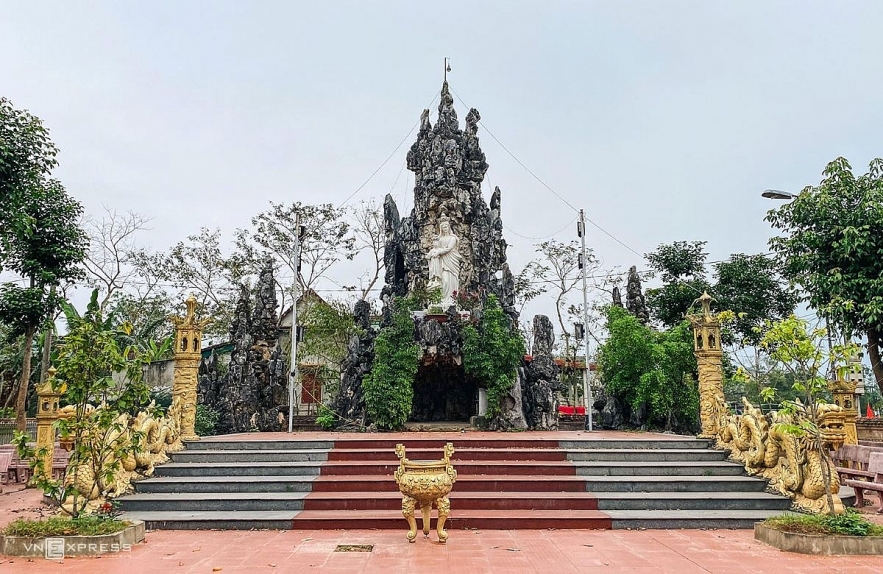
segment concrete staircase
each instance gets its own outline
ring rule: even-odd
[[[444,442],[455,442],[454,464],[459,477],[450,496],[452,508],[448,529],[752,528],[754,522],[789,509],[789,499],[764,492],[766,481],[744,475],[741,465],[726,461],[724,452],[710,449],[707,441],[662,435],[620,435],[616,438],[600,438],[584,433],[551,433],[524,435],[489,433],[435,433],[430,439],[413,432],[397,435],[337,435],[305,433],[274,438],[258,435],[215,437],[187,444],[186,450],[173,454],[171,462],[158,467],[154,477],[136,483],[136,493],[118,499],[125,516],[144,520],[151,529],[402,529],[401,498],[391,474],[398,466],[393,447],[403,441],[412,460],[439,459]]]

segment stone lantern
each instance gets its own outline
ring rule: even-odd
[[[53,366],[48,369],[48,376],[45,382],[37,386],[36,391],[38,399],[37,414],[37,453],[42,453],[42,472],[51,478],[55,439],[55,430],[54,423],[59,419],[59,401],[63,390],[57,387],[54,379],[56,370]]]
[[[706,292],[693,303],[700,303],[701,311],[697,313],[688,313],[687,317],[693,326],[694,332],[694,353],[697,359],[699,379],[701,438],[716,438],[720,430],[720,421],[727,415],[722,382],[723,378],[721,363],[722,359],[720,321],[711,312],[712,297]]]

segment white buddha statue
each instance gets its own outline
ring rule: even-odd
[[[446,309],[455,304],[454,293],[459,289],[460,254],[458,250],[459,239],[452,233],[449,219],[443,215],[439,220],[439,234],[433,242],[432,247],[428,254],[429,264],[429,288],[440,287],[442,296],[441,306]]]

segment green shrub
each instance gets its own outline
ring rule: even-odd
[[[817,514],[788,514],[769,518],[763,524],[780,531],[807,534],[832,534],[855,536],[883,536],[883,525],[878,525],[870,522],[859,513],[849,508],[845,513],[839,515]]]
[[[323,403],[319,408],[319,412],[315,422],[324,428],[322,429],[329,430],[333,429],[336,423],[336,416],[334,412]]]
[[[697,369],[693,349],[693,334],[688,322],[684,322],[667,331],[660,332],[644,325],[626,310],[612,305],[607,311],[607,323],[609,336],[599,351],[599,370],[607,392],[626,402],[633,410],[647,404],[649,422],[669,430],[675,428],[689,430],[698,424],[699,401],[697,384],[692,378]]]
[[[517,376],[517,370],[524,356],[525,346],[519,330],[513,326],[494,295],[489,295],[478,327],[470,324],[463,327],[463,336],[464,342],[462,351],[464,372],[488,391],[488,407],[487,418],[492,418],[500,414],[501,403],[503,398],[512,387]]]
[[[412,298],[396,298],[391,302],[392,310],[392,325],[382,330],[375,340],[375,356],[370,373],[365,377],[362,383],[367,415],[380,429],[393,430],[402,428],[411,411],[413,395],[413,382],[418,370],[420,347],[414,341],[414,323],[411,313],[417,306]]]
[[[156,407],[166,410],[171,406],[172,400],[172,394],[170,389],[166,388],[159,388],[150,390],[150,401],[154,402]]]
[[[84,535],[90,536],[116,533],[128,527],[131,523],[127,521],[121,521],[99,515],[83,515],[76,518],[62,517],[51,517],[45,520],[19,519],[12,522],[4,529],[3,533],[10,536],[41,537]]]
[[[218,421],[219,421],[220,413],[211,407],[206,405],[199,404],[196,406],[195,421],[195,431],[198,436],[211,436],[215,434]]]

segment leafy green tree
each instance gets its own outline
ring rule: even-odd
[[[665,332],[658,332],[643,324],[626,310],[616,306],[610,306],[607,310],[607,324],[609,337],[600,348],[598,362],[600,374],[608,393],[618,397],[633,409],[647,405],[649,424],[662,426],[667,430],[676,429],[693,430],[697,425],[699,408],[698,389],[693,377],[697,368],[693,350],[692,330],[686,321]]]
[[[525,352],[525,345],[520,332],[505,313],[495,295],[489,295],[477,326],[468,323],[463,329],[463,365],[465,373],[488,391],[488,418],[492,418],[500,414],[502,399],[513,386],[517,376],[517,371]]]
[[[298,352],[301,362],[308,361],[320,366],[313,369],[313,375],[321,382],[323,395],[328,398],[336,396],[340,375],[341,365],[346,355],[350,338],[358,332],[354,319],[353,310],[345,301],[333,299],[322,299],[312,291],[302,296],[298,308],[298,321],[304,328],[304,339],[299,343]],[[285,352],[291,351],[289,346]]]
[[[749,255],[738,253],[730,256],[729,260],[715,263],[716,284],[711,288],[711,293],[717,301],[717,308],[734,311],[735,316],[725,336],[751,346],[757,345],[764,333],[768,322],[783,319],[793,313],[799,299],[798,295],[781,276],[778,261],[763,254]]]
[[[15,109],[8,99],[0,97],[0,272],[4,269],[2,254],[5,244],[15,237],[19,237],[27,232],[28,226],[33,223],[21,209],[27,196],[35,189],[41,188],[45,179],[57,164],[56,157],[58,152],[41,120],[26,111]]]
[[[74,417],[58,421],[60,436],[73,439],[69,468],[91,477],[98,491],[102,492],[114,482],[114,476],[122,470],[121,461],[134,454],[140,448],[144,437],[129,429],[126,415],[134,416],[148,404],[149,389],[142,379],[144,361],[142,355],[133,347],[120,345],[116,331],[110,326],[114,321],[103,316],[98,299],[98,291],[94,289],[85,314],[69,313],[69,331],[59,345],[56,380],[63,385],[62,402],[74,407]],[[84,511],[88,493],[80,492],[74,484],[68,485],[54,481],[43,472],[39,485],[46,494],[55,499],[65,511],[76,517]],[[19,452],[32,457],[34,453],[27,448],[27,434],[20,433],[16,436]],[[121,384],[113,376],[117,373],[125,373],[125,382]]]
[[[22,376],[23,357],[24,353],[23,336],[15,334],[13,330],[7,325],[0,323],[0,409],[10,413],[14,413],[14,402]],[[29,380],[33,381],[38,374],[38,366],[33,360]],[[40,337],[35,337],[32,347],[32,353],[39,353]],[[3,416],[13,418],[15,414],[9,414]]]
[[[824,171],[824,179],[816,186],[808,186],[792,201],[770,211],[765,219],[784,234],[770,239],[770,246],[783,263],[785,275],[804,289],[808,295],[809,305],[847,334],[866,336],[869,354],[877,386],[883,390],[883,364],[880,359],[883,340],[883,247],[883,159],[877,158],[870,163],[868,173],[856,176],[847,160],[841,157],[828,164]]]
[[[667,328],[675,327],[683,321],[686,313],[695,299],[710,288],[705,267],[705,262],[708,254],[704,250],[706,241],[677,241],[670,244],[661,244],[656,251],[644,254],[653,272],[659,276],[663,285],[657,288],[647,288],[646,293],[646,301],[651,313],[652,319]]]
[[[362,384],[368,418],[381,429],[393,430],[400,429],[407,420],[411,410],[414,390],[413,383],[418,370],[420,348],[414,339],[415,326],[411,313],[418,307],[412,299],[405,297],[392,300],[392,324],[387,328],[382,330],[375,340],[375,355],[370,373],[365,377]]]
[[[827,361],[842,367],[837,369],[839,378],[844,375],[849,361],[857,352],[857,345],[832,345],[829,352],[824,350],[827,331],[823,328],[810,328],[806,321],[792,315],[784,319],[770,323],[759,345],[786,371],[794,377],[793,388],[802,394],[802,400],[783,401],[779,412],[792,415],[805,412],[807,416],[794,418],[797,422],[783,425],[785,431],[798,436],[808,435],[811,439],[807,444],[816,451],[820,459],[830,461],[817,423],[819,411],[818,406],[827,392],[827,381],[821,368]],[[835,514],[830,488],[832,478],[829,465],[824,463],[822,475],[829,513]],[[772,388],[766,388],[761,394],[768,400],[776,396]]]
[[[31,367],[31,347],[36,331],[53,315],[59,304],[56,288],[59,284],[79,278],[82,274],[80,266],[84,258],[88,242],[87,236],[77,223],[82,213],[82,206],[67,194],[62,185],[56,180],[46,180],[40,187],[31,187],[22,199],[21,218],[23,232],[9,238],[0,254],[8,269],[19,275],[25,285],[9,282],[0,285],[0,321],[11,327],[16,334],[23,335],[24,352],[22,374],[16,401],[16,428],[24,432],[26,423],[26,407]]]
[[[707,254],[704,250],[706,241],[677,241],[670,244],[663,244],[654,252],[646,255],[650,267],[662,280],[662,287],[647,289],[647,301],[654,319],[668,329],[680,323],[695,299],[706,291],[715,297],[719,309],[733,311],[736,315],[725,335],[728,342],[739,342],[755,346],[762,336],[767,321],[781,319],[792,313],[800,298],[782,277],[780,264],[774,259],[763,254],[749,255],[741,253],[732,254],[728,260],[714,263],[714,284],[706,271]]]

